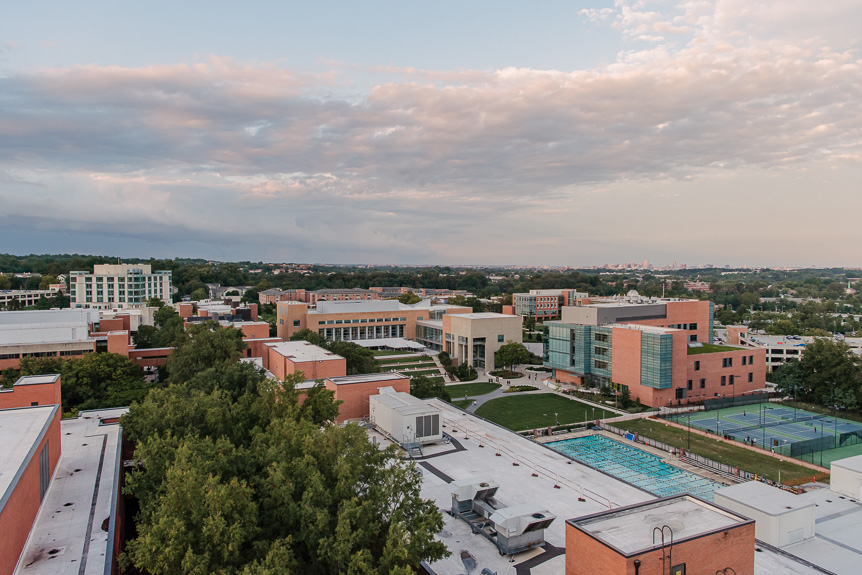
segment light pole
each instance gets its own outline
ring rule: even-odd
[[[688,443],[687,450],[690,451],[691,428],[691,427],[691,412],[687,413],[688,421]]]
[[[762,415],[761,419],[762,431],[762,442],[761,447],[765,449],[766,448],[765,439],[765,411],[773,408],[769,406],[761,405],[761,409]]]
[[[836,384],[835,382],[827,382],[832,384],[831,395],[832,411],[834,428],[833,432],[833,436],[837,443],[837,413],[834,396]],[[837,447],[837,444],[834,446]]]
[[[592,407],[593,419],[594,422],[595,420],[595,407]]]
[[[822,442],[823,436],[823,431],[824,423],[822,419],[821,421],[821,437],[820,464],[821,468],[822,466],[823,460],[822,455],[823,457],[823,440]]]

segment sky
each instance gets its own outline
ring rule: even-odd
[[[692,0],[353,2],[82,2],[19,3],[0,18],[0,253],[98,253],[128,257],[199,257],[218,260],[401,264],[483,264],[584,266],[633,261],[743,266],[859,266],[862,204],[862,3],[857,0]]]

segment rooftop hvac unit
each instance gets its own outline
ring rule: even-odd
[[[510,507],[503,506],[495,497],[499,486],[496,482],[478,477],[474,477],[451,482],[449,486],[452,497],[452,515],[460,518],[469,523],[473,532],[482,534],[496,545],[501,555],[515,554],[536,547],[544,545],[544,530],[555,520],[555,515],[534,505],[527,504]]]

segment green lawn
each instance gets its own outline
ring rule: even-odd
[[[480,382],[452,385],[448,385],[446,388],[452,397],[463,397],[461,396],[473,397],[486,394],[500,388],[502,385],[495,383],[485,381],[487,382]]]
[[[701,347],[688,347],[687,355],[695,355],[709,353],[717,353],[738,350],[743,349],[743,348],[731,346],[703,343]]]
[[[444,383],[444,378],[442,377],[430,377],[429,376],[428,381],[432,383]]]
[[[373,350],[372,353],[376,356],[402,355],[409,353],[409,352],[394,350]]]
[[[557,412],[560,424],[582,423],[588,419],[592,421],[594,413],[596,419],[607,417],[614,417],[614,413],[590,406],[575,400],[571,400],[554,394],[544,393],[515,396],[493,399],[479,407],[476,414],[515,431],[525,430],[556,425],[555,414]]]
[[[399,368],[394,368],[401,373],[405,373],[412,376],[423,375],[427,376],[430,375],[434,375],[438,376],[442,374],[439,369],[424,370],[404,372],[399,370]]]
[[[466,409],[472,402],[474,400],[468,399],[462,399],[458,400],[454,400],[450,402],[454,405],[462,409]]]
[[[399,365],[396,363],[381,364],[381,368],[394,369],[405,369],[428,368],[437,368],[437,366],[434,362],[428,363],[406,363],[406,361],[403,365]]]
[[[816,471],[791,463],[787,457],[783,463],[775,458],[693,433],[691,433],[691,451],[715,461],[738,467],[748,472],[763,476],[774,481],[778,481],[778,472],[780,468],[782,481],[812,477]],[[617,427],[663,442],[678,448],[688,449],[688,431],[670,426],[656,421],[641,419],[621,422]]]
[[[426,363],[434,363],[433,359],[426,358],[419,356],[413,357],[404,357],[388,358],[376,359],[380,365],[385,365],[399,363],[406,363],[404,364],[415,363],[419,364]]]

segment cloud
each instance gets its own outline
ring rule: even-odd
[[[614,9],[585,9],[579,13],[593,23],[612,22],[629,44],[614,63],[592,69],[550,72],[516,67],[497,70],[431,70],[334,66],[329,73],[313,75],[265,63],[244,63],[217,57],[197,64],[138,68],[88,66],[17,73],[0,78],[0,180],[10,183],[0,193],[7,216],[24,216],[38,211],[55,223],[67,220],[95,226],[133,216],[179,238],[177,230],[208,237],[208,241],[248,243],[249,229],[268,239],[332,256],[349,236],[352,254],[370,253],[400,261],[421,255],[435,261],[468,243],[478,259],[492,247],[476,245],[476,238],[497,236],[496,226],[514,214],[564,220],[587,196],[600,199],[581,204],[598,212],[613,205],[615,190],[636,182],[686,182],[720,172],[820,170],[858,164],[862,153],[862,89],[856,32],[843,22],[861,20],[859,3],[836,0],[817,14],[802,0],[751,4],[742,0],[690,1],[675,4],[619,1]],[[355,76],[386,78],[362,94],[352,88]],[[827,20],[841,21],[834,36],[824,32]],[[680,197],[675,189],[648,197]]]

